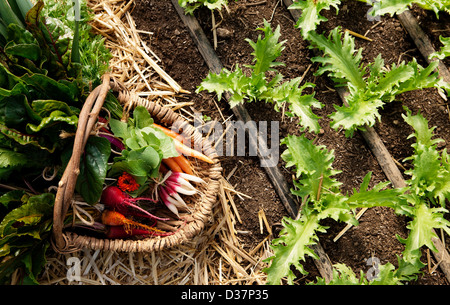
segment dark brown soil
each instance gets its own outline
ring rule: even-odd
[[[342,101],[333,89],[333,83],[326,78],[313,76],[318,65],[313,64],[308,71],[313,54],[301,37],[299,30],[294,28],[294,22],[289,12],[281,1],[268,0],[258,5],[248,5],[259,1],[242,0],[237,2],[230,1],[228,14],[224,9],[220,27],[227,34],[219,38],[217,52],[224,66],[230,69],[237,63],[241,66],[252,62],[251,49],[245,38],[255,41],[260,33],[254,30],[262,25],[264,19],[270,20],[273,27],[281,26],[282,39],[286,41],[286,47],[278,61],[286,64],[280,70],[286,79],[302,76],[306,71],[305,81],[316,84],[315,97],[326,106],[314,112],[323,118],[319,121],[324,131],[318,136],[317,143],[335,151],[334,168],[343,171],[336,178],[343,183],[342,190],[347,193],[358,187],[367,172],[372,171],[372,185],[382,181],[386,181],[386,177],[361,136],[357,133],[351,138],[346,138],[343,133],[330,129],[328,115],[334,111],[333,104],[340,105]],[[195,102],[195,110],[220,122],[232,115],[227,102],[217,100],[214,95],[205,93],[195,94],[196,88],[208,73],[208,68],[172,5],[171,1],[145,0],[136,0],[136,6],[133,12],[137,28],[155,33],[152,37],[146,37],[149,46],[162,60],[162,67],[185,89],[192,93],[186,97]],[[377,257],[383,263],[390,262],[397,266],[397,256],[403,251],[403,246],[395,236],[406,237],[407,233],[406,224],[408,220],[397,216],[388,208],[374,208],[368,210],[360,220],[360,225],[351,229],[335,243],[332,238],[346,225],[330,221],[324,224],[330,226],[326,234],[320,235],[320,242],[333,263],[345,263],[357,273],[361,270],[366,271],[370,268],[366,263],[368,258]],[[257,213],[263,208],[270,224],[275,226],[287,214],[258,160],[254,157],[222,157],[225,177],[234,170],[234,174],[228,180],[238,191],[246,194],[252,198],[236,199],[242,223],[238,225],[239,237],[247,249],[251,249],[267,236],[267,232],[261,235]],[[356,1],[344,1],[337,17],[334,9],[323,14],[330,20],[321,25],[319,31],[328,31],[338,25],[371,38],[372,42],[356,39],[356,47],[362,47],[365,62],[369,62],[381,53],[387,65],[415,57],[421,65],[425,65],[423,58],[406,32],[396,18],[382,17],[380,23],[369,21],[365,15],[370,7]],[[450,149],[450,121],[447,104],[433,89],[404,94],[381,110],[382,120],[375,127],[393,157],[400,162],[412,153],[412,140],[406,140],[411,130],[401,117],[404,104],[415,113],[420,110],[433,126],[438,126],[436,133],[446,142],[440,147]],[[284,118],[270,106],[260,102],[244,105],[254,121],[280,121],[280,139],[289,134],[300,134],[296,121]],[[445,30],[445,21],[437,20],[433,12],[426,12],[416,8],[414,12],[426,26],[435,44],[439,46],[438,35],[432,29]],[[419,280],[409,284],[449,284],[439,269],[431,275],[426,269]],[[212,42],[211,25],[211,13],[207,10],[199,10],[195,15]],[[298,280],[299,284],[309,281],[319,275],[310,258],[304,265],[311,274]],[[280,161],[280,168],[290,182],[292,173],[284,168]],[[441,14],[442,20],[449,20],[447,15]],[[221,19],[216,13],[216,21]],[[316,135],[308,134],[311,139]]]

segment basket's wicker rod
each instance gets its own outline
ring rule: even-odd
[[[72,155],[62,177],[59,182],[55,202],[53,220],[53,236],[56,243],[56,247],[61,249],[65,247],[66,242],[62,235],[63,225],[64,220],[73,196],[76,182],[79,172],[79,167],[81,156],[90,133],[96,121],[110,87],[110,77],[108,73],[103,76],[103,83],[92,91],[86,100],[80,113],[78,124],[73,147]]]

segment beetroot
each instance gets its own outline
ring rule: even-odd
[[[136,204],[135,203],[139,201],[148,201],[155,202],[153,199],[144,197],[133,198],[126,193],[122,191],[116,186],[108,186],[102,193],[100,201],[102,203],[110,209],[118,212],[125,215],[130,216],[143,217],[158,220],[165,221],[169,218],[161,218],[154,215],[150,213]]]

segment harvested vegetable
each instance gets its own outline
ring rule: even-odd
[[[157,233],[166,233],[162,231],[157,229],[152,226],[143,224],[133,220],[129,219],[122,214],[116,211],[109,210],[105,210],[102,214],[102,222],[104,225],[111,226],[123,226],[125,230],[131,230],[132,228],[136,228],[143,229]],[[154,225],[156,224],[156,220],[153,224]]]
[[[155,127],[161,130],[162,131],[168,136],[174,139],[177,139],[181,141],[184,140],[183,136],[176,132],[170,129],[155,123],[153,123],[153,127]]]
[[[121,239],[130,237],[135,236],[167,236],[175,234],[172,232],[165,232],[161,231],[161,233],[153,231],[143,229],[139,228],[132,228],[128,230],[126,229],[122,226],[109,226],[106,233],[106,237],[110,239]]]
[[[125,215],[141,217],[164,221],[169,219],[165,218],[161,218],[154,215],[137,205],[136,202],[141,201],[146,201],[155,202],[152,198],[143,197],[133,198],[126,193],[122,191],[116,186],[108,186],[103,192],[100,201],[104,204],[110,209],[115,210]]]
[[[183,172],[190,175],[193,175],[193,171],[192,170],[191,165],[187,158],[186,159],[183,155],[179,155],[181,156],[171,158],[174,159],[177,164],[178,164],[182,171]]]
[[[158,188],[159,196],[161,200],[173,213],[179,217],[178,208],[189,210],[188,206],[179,194],[188,195],[194,195],[198,193],[198,191],[189,181],[200,183],[205,183],[205,181],[197,176],[191,175],[185,173],[177,172],[171,172],[169,171],[166,175]]]
[[[168,159],[163,159],[162,161],[171,171],[176,172],[182,172],[182,168],[179,165],[175,160],[174,158],[166,158]]]
[[[180,141],[176,139],[172,139],[175,146],[175,148],[179,153],[184,155],[186,156],[190,156],[210,164],[213,164],[214,162],[212,159],[200,152],[185,145]]]
[[[175,146],[175,148],[179,153],[187,156],[191,156],[202,161],[203,161],[213,165],[214,161],[205,155],[198,151],[187,146],[181,141],[182,137],[181,135],[169,129],[159,125],[153,123],[153,127],[155,127],[159,129],[165,133],[168,136],[172,138]]]

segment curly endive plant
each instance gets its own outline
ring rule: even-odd
[[[288,284],[293,284],[296,277],[291,267],[295,267],[301,274],[307,274],[301,263],[308,256],[319,259],[311,248],[318,240],[317,233],[323,233],[328,229],[319,223],[322,219],[329,218],[357,225],[357,221],[354,217],[352,211],[357,208],[366,208],[381,206],[392,208],[396,214],[405,216],[410,220],[407,225],[409,233],[406,239],[398,238],[404,245],[404,250],[398,258],[398,268],[389,263],[378,266],[379,275],[369,281],[364,279],[365,274],[361,272],[359,280],[347,266],[340,264],[335,265],[333,281],[327,284],[398,284],[416,277],[425,265],[421,260],[421,249],[424,245],[433,251],[437,251],[432,241],[436,236],[433,229],[442,229],[450,235],[450,222],[443,217],[448,211],[444,208],[446,200],[450,199],[450,157],[446,150],[438,151],[436,146],[442,139],[433,139],[433,128],[429,129],[427,120],[420,114],[412,115],[408,109],[404,119],[415,131],[409,137],[416,137],[416,142],[411,146],[415,149],[413,155],[404,161],[411,161],[412,168],[405,173],[412,178],[406,181],[406,187],[401,189],[386,188],[390,182],[379,183],[369,190],[370,172],[365,176],[359,190],[354,189],[352,194],[343,194],[340,190],[341,183],[332,177],[340,172],[331,168],[334,158],[333,151],[329,151],[323,146],[316,146],[304,136],[288,136],[282,141],[288,148],[282,155],[283,160],[287,162],[287,167],[293,167],[296,174],[295,187],[291,192],[302,199],[302,208],[298,219],[284,218],[282,222],[284,227],[279,237],[272,242],[273,256],[267,259],[270,264],[266,270],[268,284],[280,284],[282,279],[286,277]],[[319,278],[316,284],[325,284],[324,280]]]
[[[321,67],[316,71],[316,75],[328,74],[338,86],[346,86],[349,93],[346,97],[347,105],[335,106],[336,111],[329,116],[332,120],[331,125],[335,130],[344,129],[346,136],[352,136],[357,129],[363,129],[367,126],[373,126],[380,117],[379,110],[387,103],[391,102],[401,93],[428,88],[444,88],[448,90],[449,85],[440,79],[436,70],[438,63],[434,61],[424,68],[414,59],[407,63],[403,62],[398,65],[394,63],[390,66],[386,66],[380,53],[371,63],[364,65],[362,61],[362,48],[356,50],[354,38],[347,32],[343,35],[340,27],[335,27],[327,37],[313,32],[309,33],[312,48],[316,48],[323,51],[323,56],[311,58],[313,62],[322,63]]]

